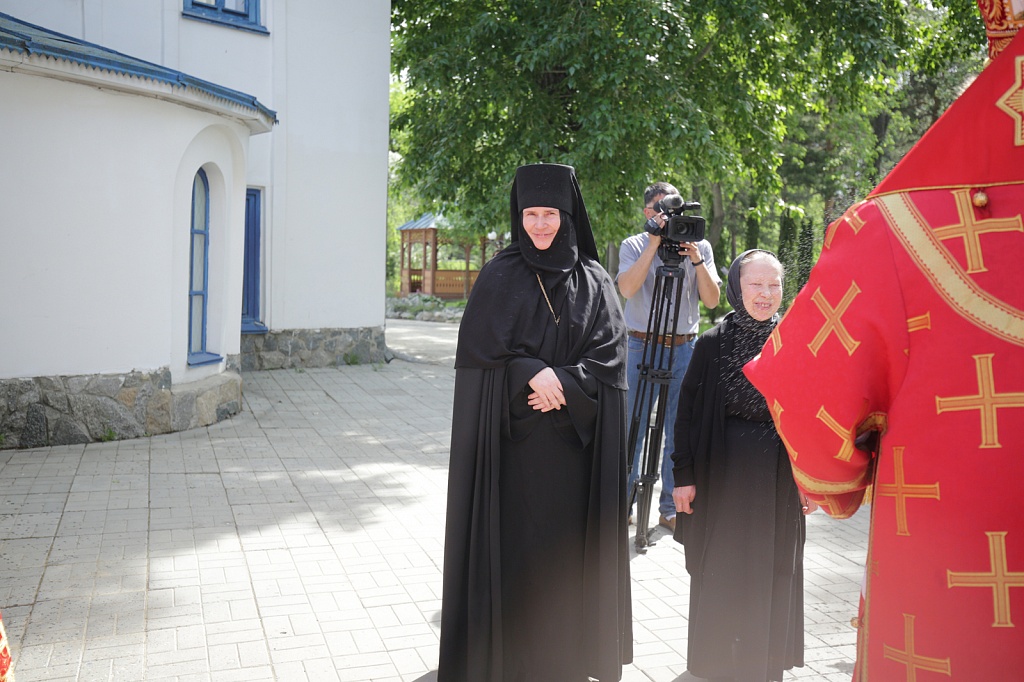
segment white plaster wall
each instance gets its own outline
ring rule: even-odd
[[[247,184],[263,190],[263,321],[273,329],[322,328],[354,328],[384,325],[389,71],[390,67],[390,3],[383,0],[262,0],[262,20],[270,35],[263,35],[182,19],[165,37],[165,65],[255,96],[278,114],[280,122],[271,134],[252,139]]]
[[[0,0],[0,12],[9,14],[20,20],[71,36],[81,38],[84,24],[84,0]]]
[[[273,329],[375,327],[384,325],[388,119],[388,87],[390,48],[390,2],[383,0],[261,0],[261,17],[269,36],[184,18],[181,0],[0,0],[0,11],[255,96],[261,103],[278,112],[280,122],[270,134],[252,138],[244,184],[263,190],[263,321]]]
[[[271,286],[268,324],[273,328],[364,327],[384,325],[384,301],[387,180],[389,38],[390,3],[355,0],[291,0],[272,3],[275,30],[273,107],[281,112],[281,122],[273,134],[273,204],[268,249],[268,272]]]
[[[238,353],[245,153],[248,130],[221,117],[150,98],[121,94],[59,80],[0,71],[0,101],[19,104],[0,107],[0,129],[18,133],[4,136],[4,163],[0,165],[0,326],[0,378],[74,374],[112,373],[172,366],[175,382],[219,370],[218,366],[188,375],[182,366],[187,347],[179,307],[187,306],[188,256],[181,257],[181,242],[188,240],[191,196],[181,197],[181,178],[189,164],[205,163],[218,170],[225,204],[211,240],[209,350],[223,354]]]

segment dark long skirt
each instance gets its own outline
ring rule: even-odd
[[[502,637],[505,682],[583,682],[587,680],[582,633],[584,620],[584,554],[591,458],[589,450],[567,444],[546,419],[541,419],[531,435],[520,441],[502,440],[500,478]]]
[[[736,682],[763,682],[783,679],[783,670],[803,665],[803,551],[805,524],[789,460],[771,423],[749,421],[733,417],[726,419],[725,452],[711,454],[709,491],[697,491],[697,504],[703,496],[709,506],[707,538],[700,573],[691,577],[688,659],[688,669],[698,677],[730,677]]]

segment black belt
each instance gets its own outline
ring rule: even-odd
[[[697,335],[693,333],[685,333],[687,334],[664,335],[658,335],[654,337],[657,344],[668,346],[679,345],[693,340]],[[647,341],[649,337],[648,333],[633,330],[629,330],[628,333],[632,337]]]

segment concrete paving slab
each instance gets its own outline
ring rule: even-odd
[[[196,430],[129,441],[0,452],[0,605],[20,680],[357,680],[361,682],[430,682],[436,668],[448,452],[454,372],[455,325],[388,320],[387,339],[397,358],[389,364],[245,373],[243,411],[233,419]],[[806,559],[806,664],[786,679],[849,680],[854,658],[855,633],[851,626],[865,559],[867,512],[849,521],[837,522],[819,513],[809,517]],[[688,589],[682,550],[662,529],[654,529],[647,553],[631,557],[636,659],[624,672],[623,680],[670,682],[692,679],[685,672]]]

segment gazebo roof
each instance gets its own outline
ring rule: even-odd
[[[434,213],[428,212],[416,219],[407,222],[397,228],[400,231],[416,230],[434,228],[439,228],[438,220]]]

